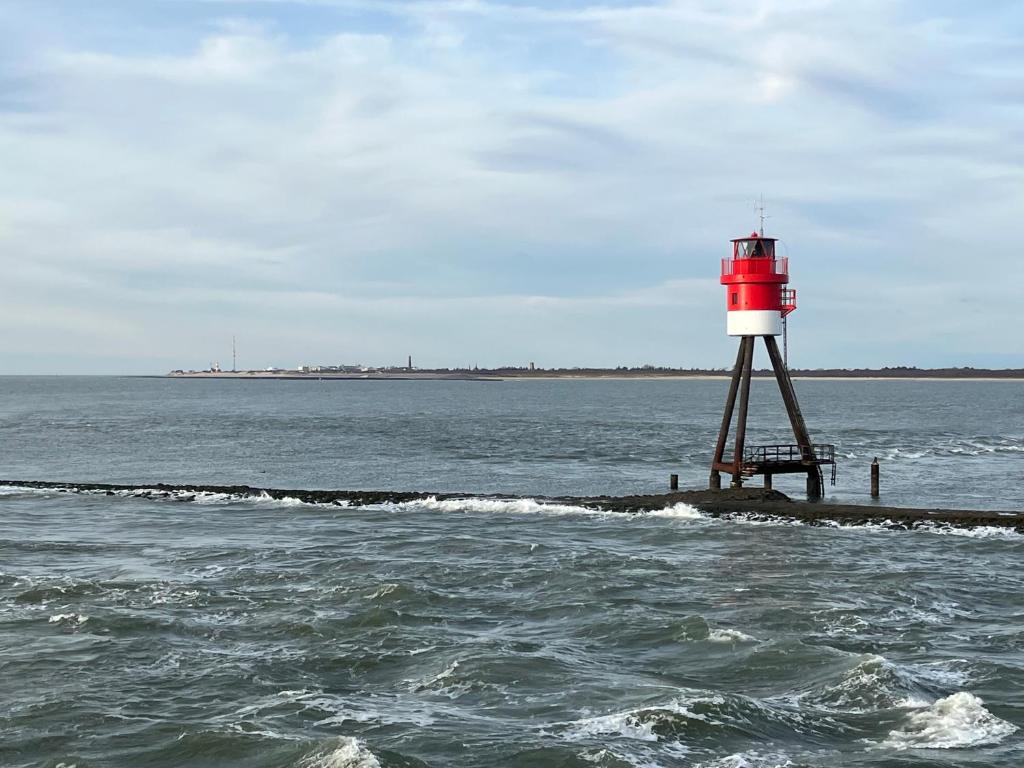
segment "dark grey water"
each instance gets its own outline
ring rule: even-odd
[[[1023,536],[982,530],[965,535],[713,521],[683,507],[636,517],[479,499],[344,509],[210,495],[191,502],[8,489],[0,498],[0,763],[7,766],[504,766],[1018,766],[1024,762],[1024,663]],[[96,379],[0,379],[1,475],[29,479],[243,483],[297,487],[355,487],[582,494],[661,491],[670,470],[701,484],[725,382],[215,382]],[[871,456],[882,458],[887,503],[1021,509],[1024,386],[1011,382],[813,382],[797,382],[813,436],[834,441],[847,456],[835,497],[860,501]],[[785,425],[768,387],[755,385],[756,440]]]

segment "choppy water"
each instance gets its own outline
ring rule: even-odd
[[[1016,534],[905,532],[707,520],[685,507],[635,517],[482,499],[351,508],[202,496],[195,502],[6,489],[0,500],[0,766],[280,766],[344,768],[383,766],[1018,766],[1024,763],[1024,664],[1023,537]],[[698,484],[725,386],[723,382],[295,383],[0,379],[0,435],[6,448],[2,475],[32,479],[225,482],[301,487],[390,487],[559,493],[660,491],[670,470]],[[1021,475],[1021,385],[1010,383],[800,382],[798,388],[813,435],[833,438],[843,452],[885,458],[887,501],[1020,509],[1020,490],[1006,478]],[[843,470],[837,498],[859,499],[855,472]],[[771,404],[763,387],[754,403]],[[967,482],[946,476],[955,466]]]

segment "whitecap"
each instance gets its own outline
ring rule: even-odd
[[[944,535],[980,539],[1020,539],[1022,535],[1012,528],[995,526],[980,526],[968,528],[958,527],[936,523],[924,523],[915,529],[939,535]]]
[[[911,714],[902,728],[890,732],[883,745],[899,750],[912,749],[957,749],[997,743],[1018,730],[1016,726],[990,713],[980,698],[968,692],[959,692],[937,701],[928,708]]]
[[[785,755],[778,753],[765,753],[757,751],[747,751],[730,755],[708,762],[699,764],[697,768],[786,768],[795,764]]]
[[[967,662],[959,659],[921,664],[898,664],[878,655],[869,655],[845,673],[842,679],[817,693],[803,697],[825,710],[858,713],[874,712],[880,709],[911,709],[927,707],[932,703],[925,696],[929,690],[940,688],[951,689],[968,683],[969,675],[963,667]]]
[[[756,638],[739,630],[718,628],[710,630],[707,638],[707,642],[718,643],[726,643],[731,644],[753,642],[758,642]]]
[[[654,510],[646,513],[646,516],[688,520],[701,519],[705,519],[706,516],[697,508],[684,502],[680,502],[660,510]]]
[[[308,756],[299,763],[299,768],[381,768],[381,764],[374,754],[359,740],[351,737],[340,737],[315,753]]]
[[[545,502],[530,498],[508,499],[494,499],[470,497],[455,499],[438,499],[433,496],[418,500],[391,505],[399,510],[418,509],[426,509],[444,512],[469,512],[511,514],[587,515],[607,516],[613,513],[580,506]]]
[[[628,711],[619,713],[581,719],[571,724],[566,736],[571,740],[588,739],[592,737],[611,735],[629,739],[651,742],[655,742],[659,740],[658,736],[653,730],[656,721],[652,719],[645,720],[641,718],[640,711]]]
[[[445,687],[446,681],[453,681],[455,678],[455,674],[459,667],[459,661],[455,660],[451,664],[435,675],[429,676],[417,681],[411,681],[413,691],[421,691],[433,689],[437,687]]]
[[[67,613],[65,614],[54,614],[49,617],[48,622],[53,624],[64,623],[79,626],[87,622],[89,618],[87,615],[75,613]]]
[[[711,725],[722,725],[704,714],[690,710],[690,706],[694,704],[724,705],[725,699],[719,696],[697,696],[684,699],[675,699],[665,704],[643,707],[616,713],[583,718],[563,725],[568,728],[563,736],[573,741],[584,740],[600,736],[611,736],[647,742],[657,742],[661,737],[653,730],[661,721],[668,720],[672,714],[691,720],[701,721]]]
[[[660,744],[653,748],[640,745],[633,745],[630,751],[621,752],[605,747],[583,751],[577,755],[580,760],[600,766],[631,766],[635,768],[666,768],[665,755],[674,759],[688,759],[690,748],[678,743]]]
[[[373,592],[369,597],[369,599],[379,599],[391,594],[400,588],[400,585],[396,583],[384,583]]]

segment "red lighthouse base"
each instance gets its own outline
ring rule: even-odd
[[[745,479],[755,475],[764,475],[766,488],[770,488],[774,474],[804,473],[807,477],[807,494],[809,499],[820,499],[824,491],[822,465],[831,465],[832,482],[835,483],[835,453],[833,445],[815,445],[811,442],[789,373],[784,364],[774,337],[767,335],[763,337],[789,418],[796,441],[796,445],[779,445],[757,446],[747,449],[745,439],[753,356],[756,336],[742,336],[712,463],[709,484],[712,489],[721,489],[721,472],[731,474],[731,487],[741,487]],[[740,399],[732,461],[724,461],[725,450],[738,394]]]

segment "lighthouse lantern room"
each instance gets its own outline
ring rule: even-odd
[[[776,254],[777,238],[765,237],[763,231],[732,240],[732,254],[721,262],[721,283],[726,287],[727,335],[741,338],[711,469],[710,487],[721,488],[720,472],[726,472],[732,476],[731,487],[741,487],[745,478],[760,474],[765,477],[765,487],[770,488],[774,474],[803,473],[807,474],[807,493],[810,498],[819,498],[823,492],[822,465],[831,465],[833,484],[835,480],[834,445],[814,445],[810,439],[786,365],[774,337],[784,334],[784,319],[796,309],[796,291],[786,287],[789,281],[789,260]],[[796,440],[796,445],[778,444],[746,447],[745,440],[754,347],[756,337],[763,337]],[[739,405],[731,461],[725,460],[727,442],[738,395]]]

